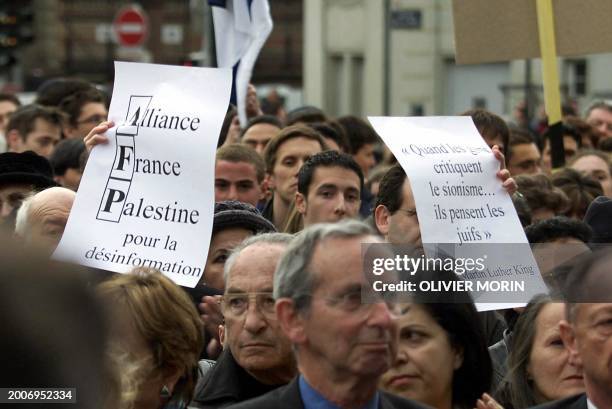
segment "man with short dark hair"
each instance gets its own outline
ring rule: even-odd
[[[602,139],[612,137],[612,104],[606,101],[594,101],[587,109],[585,113],[585,119],[597,132],[600,137],[597,139]]]
[[[304,162],[311,156],[328,148],[321,135],[310,127],[299,125],[295,125],[284,129],[269,142],[264,153],[264,158],[268,177],[269,187],[273,191],[273,195],[263,211],[263,215],[269,220],[280,230],[284,228],[291,204],[294,202],[298,184],[297,175]]]
[[[304,164],[298,174],[298,185],[296,197],[296,209],[303,216],[304,228],[317,223],[336,222],[346,218],[353,218],[358,217],[360,205],[360,194],[364,184],[364,178],[359,166],[350,155],[345,154],[334,151],[324,151],[310,157]]]
[[[66,138],[70,139],[75,138],[82,139],[96,126],[102,122],[107,120],[108,112],[106,104],[106,99],[105,94],[93,87],[73,93],[62,99],[58,107],[63,112],[67,115],[67,119],[64,124],[63,128],[63,132]]]
[[[225,322],[222,329],[224,349],[215,366],[208,372],[201,385],[195,392],[192,406],[204,409],[220,408],[259,396],[289,382],[295,375],[297,371],[289,340],[281,331],[274,308],[273,287],[273,275],[279,260],[292,238],[289,234],[269,233],[248,238],[232,251],[225,265],[225,292],[223,297],[222,308]]]
[[[362,243],[381,242],[365,224],[353,220],[332,224],[319,224],[306,229],[291,242],[277,266],[274,277],[274,297],[276,301],[276,315],[283,332],[293,345],[300,375],[288,385],[233,407],[237,409],[312,408],[421,408],[420,404],[377,390],[380,377],[395,362],[398,339],[398,306],[391,302],[362,302],[361,290],[371,285],[363,271]]]
[[[54,108],[37,105],[28,105],[20,108],[12,114],[6,129],[6,136],[8,151],[19,153],[30,150],[49,159],[55,147],[61,138],[61,128],[63,116],[60,111]]]
[[[470,116],[479,132],[487,144],[491,148],[496,145],[497,145],[502,153],[505,153],[508,146],[508,143],[510,131],[505,121],[497,115],[484,109],[473,109],[460,114],[463,116]]]
[[[82,175],[81,166],[81,158],[85,149],[85,143],[80,139],[65,139],[58,144],[50,158],[50,162],[53,168],[56,182],[63,186],[76,192],[78,189]]]
[[[363,120],[354,116],[345,116],[338,118],[338,121],[346,131],[350,149],[350,153],[361,168],[365,178],[367,178],[370,170],[376,163],[374,152],[375,145],[379,142],[379,138],[373,128]]]
[[[238,144],[232,144],[223,146],[217,150],[215,166],[215,202],[234,200],[250,204],[256,208],[259,201],[263,199],[265,190],[265,169],[263,159],[250,147]]]
[[[246,126],[242,131],[241,136],[241,143],[250,147],[256,151],[259,155],[263,157],[263,153],[268,142],[281,130],[282,126],[279,120],[275,116],[269,115],[259,115],[249,120]]]
[[[525,131],[517,130],[511,130],[508,146],[505,153],[506,157],[507,168],[514,177],[522,174],[534,174],[542,172],[542,159],[541,154],[532,136]]]

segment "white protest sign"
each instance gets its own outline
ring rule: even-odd
[[[414,196],[424,249],[428,257],[436,257],[434,253],[437,245],[452,244],[452,256],[482,260],[485,267],[482,271],[466,273],[463,278],[482,282],[473,294],[481,310],[502,308],[498,305],[488,305],[494,292],[496,301],[506,302],[505,307],[523,304],[536,294],[547,292],[510,197],[495,174],[501,165],[479,134],[470,117],[369,117],[370,122],[396,157],[408,176]]]
[[[117,124],[106,133],[110,143],[96,146],[91,153],[63,237],[53,257],[111,271],[125,273],[137,266],[157,268],[179,285],[194,287],[202,275],[210,240],[214,207],[214,166],[217,141],[228,103],[232,80],[230,69],[217,69],[116,62],[114,90],[108,117]]]

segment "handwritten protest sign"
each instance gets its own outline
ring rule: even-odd
[[[179,285],[194,287],[202,275],[210,240],[214,207],[214,159],[218,137],[229,99],[231,84],[231,71],[227,70],[115,62],[115,85],[108,118],[117,124],[107,132],[109,144],[96,146],[91,153],[63,237],[53,257],[124,274],[135,266],[156,267]]]
[[[525,290],[504,300],[513,305],[523,304],[533,295],[547,291],[510,198],[495,174],[501,165],[479,134],[470,117],[419,117],[411,118],[389,117],[370,117],[369,120],[396,157],[408,176],[414,196],[424,249],[427,255],[433,257],[440,244],[451,244],[454,257],[467,257],[484,260],[485,268],[481,271],[463,275],[465,279],[484,280],[502,276],[506,279],[518,279],[525,284]],[[492,302],[491,293],[474,294],[475,299],[482,297],[481,303]],[[481,305],[479,309],[492,309],[501,307]]]

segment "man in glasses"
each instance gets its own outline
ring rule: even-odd
[[[222,307],[225,323],[221,330],[221,338],[224,349],[215,366],[206,376],[201,386],[196,392],[192,406],[203,408],[220,408],[259,396],[287,383],[295,376],[296,368],[289,340],[282,332],[276,318],[275,303],[272,292],[274,271],[292,236],[281,233],[268,233],[249,238],[234,249],[226,262],[224,271],[225,285]]]
[[[65,113],[68,117],[64,124],[62,131],[67,139],[73,139],[75,138],[82,139],[96,126],[102,122],[107,120],[108,113],[106,103],[106,97],[103,93],[92,86],[92,87],[73,93],[63,99],[59,105],[59,109]]]
[[[355,221],[343,221],[332,224],[318,224],[305,229],[291,242],[279,263],[274,278],[274,291],[278,321],[294,347],[300,375],[288,385],[253,400],[239,404],[234,408],[331,408],[421,408],[416,403],[379,391],[377,386],[381,376],[392,364],[396,356],[398,330],[396,317],[398,312],[393,304],[380,302],[368,303],[361,299],[361,292],[370,285],[362,270],[362,243],[381,243],[366,224]]]

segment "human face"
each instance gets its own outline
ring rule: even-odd
[[[398,355],[393,367],[381,377],[381,387],[391,393],[439,408],[452,406],[452,387],[454,371],[460,367],[463,361],[462,354],[453,347],[446,332],[430,315],[424,307],[414,304],[409,306],[407,310],[399,319],[399,338]]]
[[[263,153],[268,143],[280,130],[277,126],[266,123],[260,123],[250,127],[245,133],[242,138],[242,143],[254,149],[257,153],[263,157]]]
[[[311,156],[323,150],[319,142],[305,137],[296,137],[286,141],[278,147],[275,164],[270,179],[270,187],[274,189],[275,195],[279,196],[281,200],[288,204],[294,200],[297,189],[297,175],[299,170],[305,161]]]
[[[358,215],[360,204],[360,179],[354,171],[338,166],[331,167],[319,167],[315,169],[309,189],[307,198],[298,193],[296,200],[296,205],[299,212],[303,214],[305,227],[318,223],[331,222],[336,222],[345,218],[353,218]]]
[[[575,139],[570,135],[564,135],[563,138],[564,158],[567,163],[576,153],[578,149],[578,145]],[[546,173],[551,174],[552,164],[551,148],[550,141],[546,139],[542,156],[542,167]]]
[[[393,244],[406,244],[418,247],[422,246],[420,227],[416,211],[416,206],[413,192],[409,180],[406,179],[402,187],[402,203],[399,209],[388,216],[386,231],[381,231],[386,237],[387,241]]]
[[[586,121],[593,127],[594,127],[600,136],[600,138],[607,137],[612,137],[612,112],[606,109],[600,108],[596,108],[591,111]]]
[[[62,186],[72,190],[76,192],[78,189],[82,175],[79,169],[67,168],[63,176],[56,176],[55,178],[57,183],[58,183]]]
[[[61,131],[60,127],[49,122],[41,118],[36,118],[33,129],[30,133],[26,135],[25,141],[18,139],[18,145],[17,152],[23,152],[28,150],[32,150],[39,155],[48,158],[50,157],[55,147],[60,140],[61,136]]]
[[[210,245],[207,258],[203,276],[202,275],[203,284],[212,287],[216,289],[223,290],[225,286],[223,275],[224,266],[231,250],[245,239],[253,235],[252,231],[242,228],[231,228],[222,230],[213,235]]]
[[[527,369],[528,375],[533,381],[536,399],[540,403],[559,399],[584,392],[584,383],[581,369],[569,358],[569,353],[565,348],[560,335],[559,322],[564,319],[565,306],[561,303],[550,303],[541,308],[535,322],[535,334]]]
[[[361,291],[369,285],[362,271],[362,242],[380,242],[374,237],[364,236],[351,238],[329,238],[317,244],[313,253],[310,267],[316,284],[313,292],[309,311],[302,314],[304,339],[299,340],[298,355],[317,367],[318,371],[332,377],[353,378],[371,378],[375,384],[379,378],[392,364],[397,352],[397,321],[386,303],[362,304]],[[341,302],[342,298],[352,301],[347,303]]]
[[[513,177],[522,174],[534,174],[541,173],[542,170],[541,165],[541,156],[538,149],[534,143],[526,143],[512,146],[508,149],[512,149],[512,153],[511,158],[508,164],[508,169]]]
[[[77,138],[83,138],[96,126],[102,122],[107,120],[108,112],[105,105],[103,103],[95,102],[89,102],[84,104],[78,117],[75,126],[70,125],[64,128],[64,133],[68,139]]]
[[[272,295],[274,270],[286,246],[276,244],[259,243],[248,247],[241,252],[232,267],[226,285],[223,308],[225,323],[225,342],[238,364],[257,379],[268,384],[286,383],[293,377],[295,365],[289,339],[283,334],[276,317]],[[248,300],[248,304],[242,313],[231,311],[240,311],[239,305],[245,301],[245,295]]]
[[[6,219],[13,211],[21,206],[21,204],[27,195],[33,191],[33,187],[29,185],[17,184],[11,184],[9,185],[4,185],[0,187],[0,220]]]
[[[599,181],[602,187],[605,196],[612,197],[612,177],[610,173],[610,166],[602,159],[593,155],[590,155],[579,158],[571,167],[574,169]]]
[[[215,168],[215,201],[219,202],[227,200],[236,200],[256,206],[262,197],[262,186],[258,181],[255,167],[253,164],[245,162],[231,162],[223,160],[217,160]]]
[[[18,107],[14,103],[10,101],[0,101],[0,134],[4,133],[8,124],[9,120],[11,114],[16,111]]]
[[[365,178],[367,178],[370,170],[376,163],[374,155],[374,144],[364,144],[353,156],[354,159],[361,168]]]

